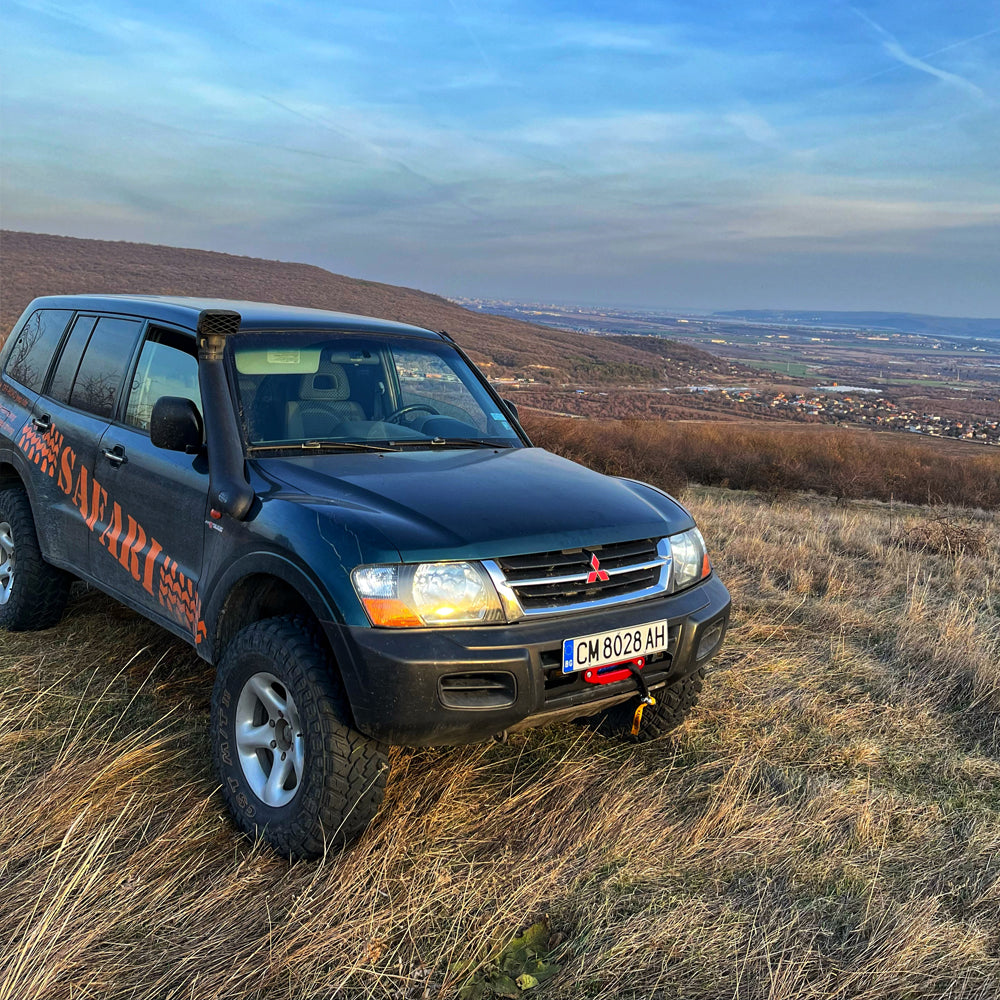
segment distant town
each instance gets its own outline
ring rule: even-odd
[[[772,412],[812,416],[831,423],[857,424],[881,430],[893,430],[1000,445],[1000,417],[958,420],[931,413],[904,409],[898,404],[880,397],[877,390],[852,387],[842,394],[837,386],[819,387],[812,393],[769,392],[745,387],[707,386],[684,386],[671,392],[716,393],[719,399]]]
[[[608,402],[609,416],[625,408],[621,398],[632,392],[636,415],[689,418],[736,416],[752,419],[785,419],[797,422],[847,424],[996,446],[1000,444],[1000,320],[971,320],[896,314],[720,313],[688,316],[644,310],[579,307],[468,298],[459,302],[468,308],[603,337],[661,338],[705,352],[716,360],[702,365],[686,356],[666,366],[661,386],[616,386]],[[503,380],[550,412],[595,416],[599,409],[591,397],[609,390],[592,379],[588,383],[539,386],[543,371],[520,371]],[[648,397],[656,390],[670,397],[660,405]]]

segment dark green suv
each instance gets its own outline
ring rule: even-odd
[[[410,326],[343,314],[264,304],[156,297],[62,296],[35,299],[17,324],[0,357],[0,627],[42,629],[59,621],[72,577],[79,577],[192,643],[217,669],[210,738],[224,795],[241,829],[260,832],[283,853],[308,857],[360,835],[380,806],[387,775],[387,745],[456,745],[555,720],[589,716],[608,733],[643,741],[675,727],[696,701],[706,664],[724,641],[730,596],[712,571],[703,540],[688,512],[665,493],[642,483],[603,476],[530,445],[512,405],[499,397],[449,336]]]

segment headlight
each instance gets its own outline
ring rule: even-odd
[[[504,622],[505,618],[495,588],[485,570],[475,562],[444,562],[398,565],[363,566],[352,571],[353,584],[373,625],[392,627],[413,627],[443,625],[469,625]]]
[[[703,537],[697,527],[669,537],[673,563],[673,591],[680,590],[708,576],[711,571],[711,567]]]

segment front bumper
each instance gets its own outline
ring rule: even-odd
[[[564,675],[561,671],[563,639],[668,620],[669,651],[649,660],[642,672],[651,691],[691,674],[719,650],[729,619],[731,601],[726,587],[713,575],[685,592],[595,611],[503,625],[468,628],[383,629],[347,626],[332,622],[322,623],[340,668],[357,727],[371,737],[396,745],[450,745],[480,742],[501,731],[591,714],[636,695],[633,678],[606,685],[587,684],[579,673]]]

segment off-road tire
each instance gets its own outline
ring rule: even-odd
[[[0,491],[0,525],[5,525],[4,536],[13,546],[13,552],[7,552],[7,546],[0,543],[0,565],[9,566],[10,577],[5,577],[1,584],[9,580],[10,591],[6,601],[0,604],[0,628],[9,631],[31,631],[45,629],[56,625],[64,614],[72,578],[69,574],[47,563],[42,556],[29,500],[22,486],[8,486]],[[0,586],[0,594],[7,588]]]
[[[345,693],[324,646],[309,622],[301,617],[277,617],[249,625],[233,637],[219,663],[211,704],[211,740],[214,764],[226,800],[237,826],[249,836],[261,836],[280,853],[291,858],[314,858],[346,846],[362,834],[376,814],[382,802],[389,769],[385,746],[354,729]],[[293,799],[280,807],[269,806],[252,790],[238,753],[235,728],[238,700],[249,679],[263,672],[275,676],[294,701],[304,744],[305,760]]]
[[[597,731],[609,737],[617,737],[632,743],[645,743],[666,735],[682,723],[694,707],[702,690],[705,673],[703,668],[699,668],[694,673],[652,693],[657,703],[644,709],[638,734],[633,737],[631,730],[635,711],[639,703],[638,696],[604,711],[592,718],[591,724]]]

